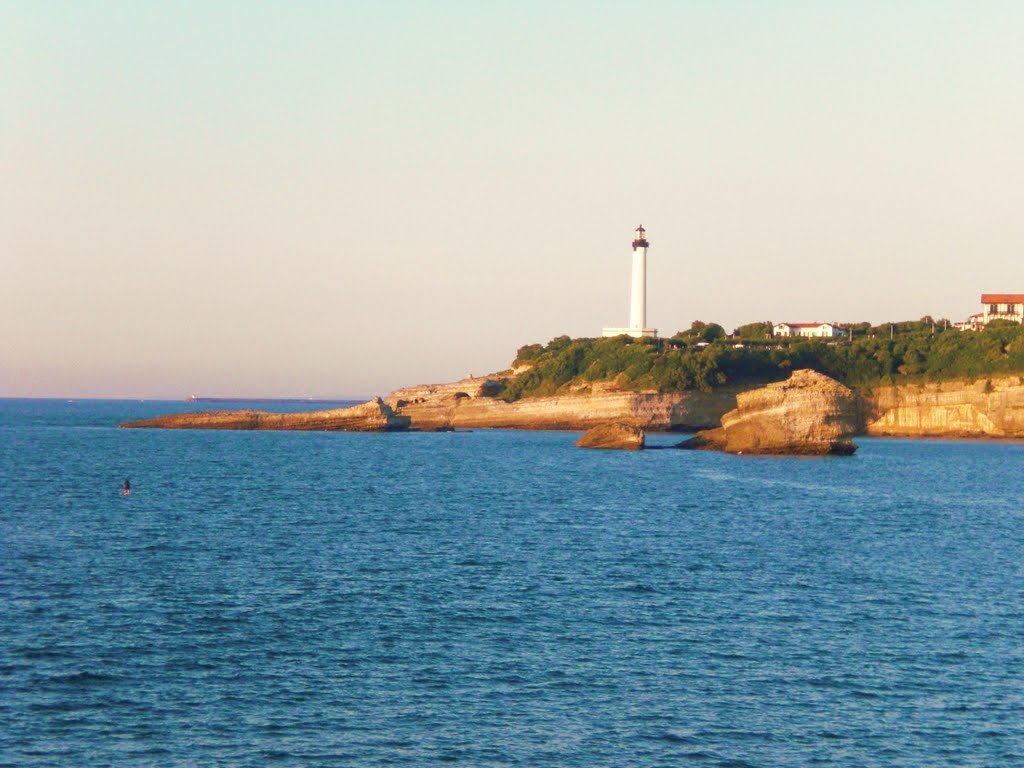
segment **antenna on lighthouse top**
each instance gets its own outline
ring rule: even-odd
[[[642,224],[635,229],[637,237],[633,241],[632,246],[634,250],[640,247],[647,248],[649,244],[645,237],[646,230],[644,228]]]

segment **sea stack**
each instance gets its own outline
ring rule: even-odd
[[[856,449],[850,438],[858,431],[861,421],[857,398],[850,389],[827,376],[809,369],[796,370],[788,380],[737,395],[737,408],[722,416],[722,427],[699,432],[679,448],[721,450],[730,453],[792,455],[852,454]]]

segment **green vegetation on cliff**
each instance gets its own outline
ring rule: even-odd
[[[669,339],[634,339],[627,337],[588,339],[555,338],[545,346],[534,344],[520,348],[513,366],[531,366],[508,383],[499,396],[510,402],[525,397],[549,395],[587,387],[590,383],[614,381],[617,386],[634,390],[651,389],[663,392],[698,389],[706,392],[723,385],[763,383],[785,379],[793,369],[809,368],[830,376],[850,386],[868,386],[914,380],[975,379],[985,376],[1024,372],[1024,325],[996,321],[980,332],[963,332],[946,328],[928,319],[872,327],[867,323],[852,325],[853,339],[785,339],[768,337],[763,323],[744,326],[730,339],[717,324],[694,323],[692,328]]]

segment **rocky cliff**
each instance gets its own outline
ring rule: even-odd
[[[449,384],[417,386],[395,390],[385,400],[398,414],[410,417],[413,429],[432,430],[446,428],[490,428],[556,430],[585,430],[594,425],[612,422],[623,422],[650,430],[689,430],[716,426],[723,414],[735,407],[738,388],[723,388],[707,394],[699,391],[667,394],[621,390],[609,384],[597,383],[585,390],[549,397],[532,397],[509,403],[491,395],[500,391],[504,382],[501,376],[482,378],[469,378]]]
[[[272,413],[253,410],[231,411],[209,411],[168,415],[146,420],[122,423],[120,427],[135,428],[258,430],[335,431],[382,432],[409,430],[410,418],[397,414],[378,397],[366,403],[348,408],[296,413]]]
[[[922,384],[881,387],[863,393],[866,416],[865,434],[883,436],[969,437],[1024,438],[1024,377],[1015,375],[984,379],[972,382],[962,380]]]
[[[850,439],[857,431],[860,423],[858,400],[852,391],[829,377],[811,370],[797,370],[786,380],[737,395],[737,408],[724,415],[719,428],[700,432],[679,447],[721,450],[731,453],[808,455],[849,454],[856,450]]]

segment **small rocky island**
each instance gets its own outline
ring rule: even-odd
[[[642,450],[645,446],[645,431],[641,428],[634,425],[619,422],[610,424],[600,425],[587,430],[575,443],[576,447],[599,449],[634,450]]]

